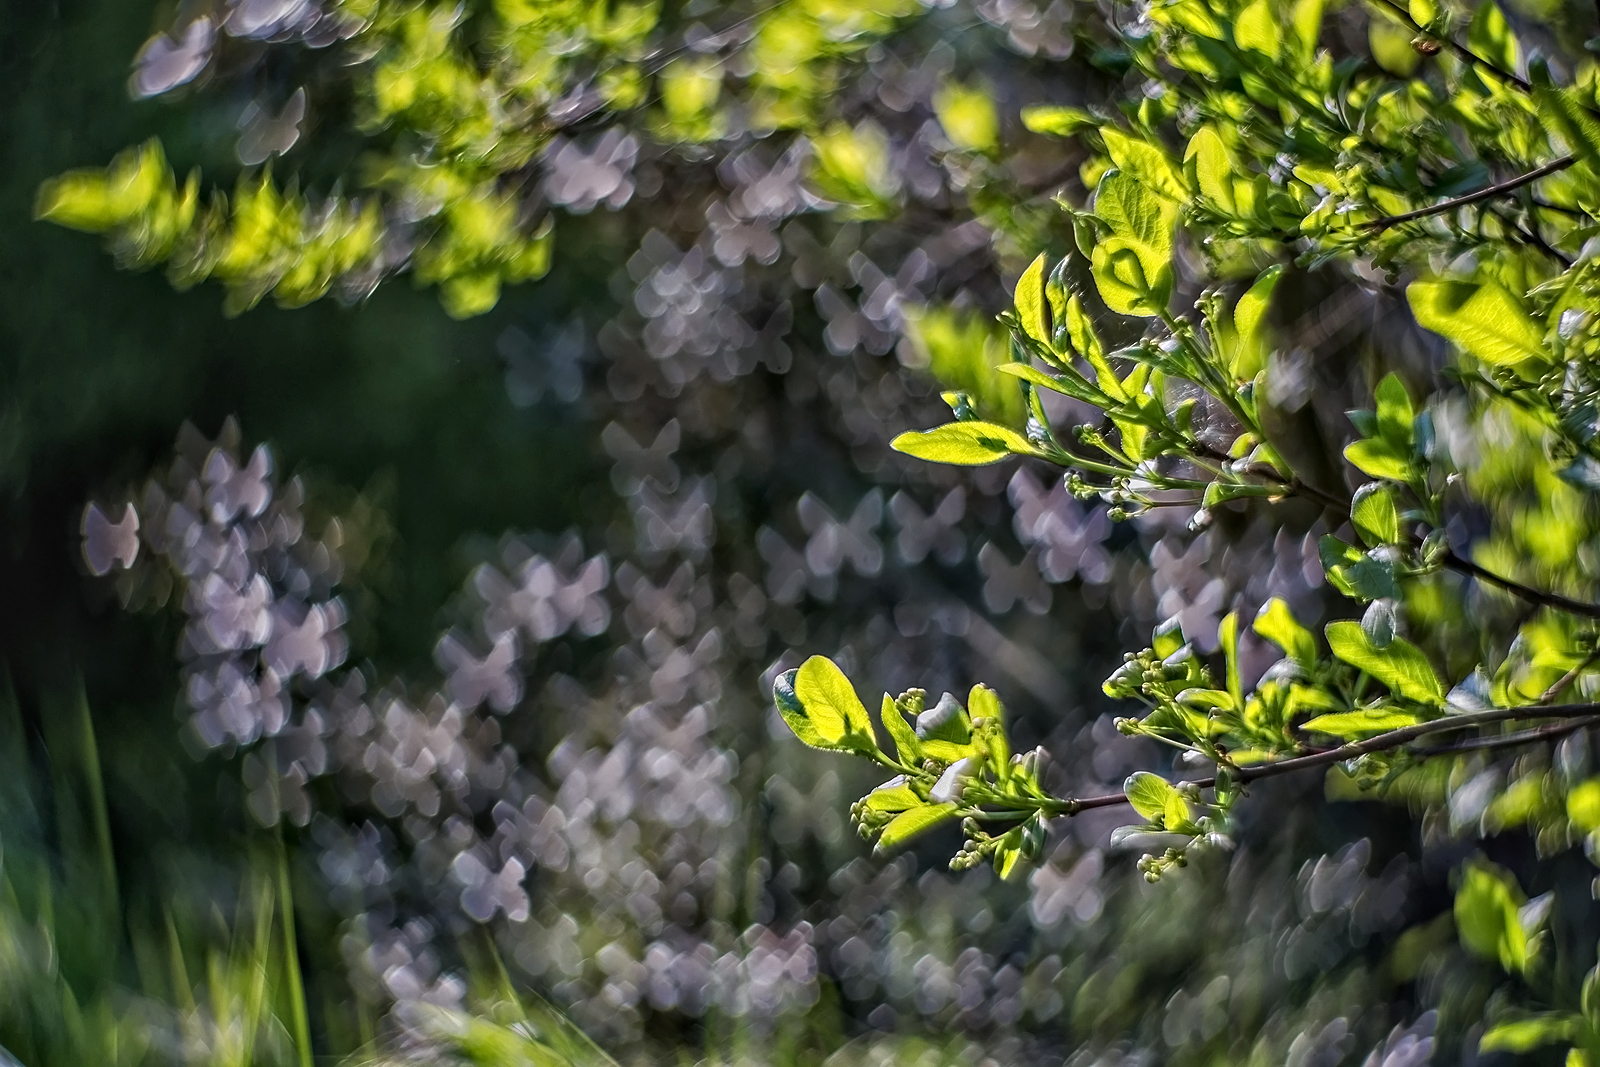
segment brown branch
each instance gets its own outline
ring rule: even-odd
[[[1505,735],[1490,736],[1467,739],[1453,744],[1409,749],[1410,754],[1421,757],[1514,747],[1519,745],[1552,740],[1600,723],[1600,714],[1567,722],[1553,723]]]
[[[1600,605],[1586,603],[1555,593],[1538,590],[1493,573],[1450,550],[1443,560],[1445,566],[1480,582],[1497,586],[1534,605],[1550,608],[1589,618],[1600,618]]]
[[[1525,92],[1531,92],[1533,88],[1529,82],[1513,72],[1505,70],[1494,63],[1478,55],[1465,46],[1448,37],[1437,37],[1430,33],[1412,18],[1408,9],[1392,0],[1377,0],[1381,5],[1390,9],[1415,31],[1436,40],[1449,49],[1459,58],[1470,65],[1480,66],[1515,85]]]
[[[1543,718],[1569,718],[1577,721],[1557,725],[1568,728],[1564,731],[1552,731],[1542,736],[1559,736],[1600,722],[1600,704],[1587,703],[1567,705],[1518,707],[1457,715],[1388,731],[1370,738],[1302,756],[1240,767],[1231,777],[1241,783],[1261,780],[1308,769],[1324,767],[1369,754],[1398,748],[1429,734],[1469,729],[1504,722]],[[1062,802],[1061,814],[1072,815],[1086,810],[1120,805],[1127,802],[1126,794],[1120,792],[1094,797],[1069,799]],[[1212,777],[1179,784],[1192,784],[1202,788],[1215,787],[1216,779]],[[1486,738],[1481,740],[1504,740],[1499,738]]]
[[[1553,704],[1555,700],[1565,688],[1577,679],[1579,675],[1600,657],[1600,647],[1589,653],[1578,663],[1548,688],[1544,692],[1536,703],[1543,705]]]
[[[1408,222],[1451,211],[1464,206],[1497,197],[1573,165],[1577,161],[1573,155],[1566,155],[1526,173],[1462,196],[1447,200],[1436,205],[1378,219],[1365,224],[1368,229],[1379,231]]]

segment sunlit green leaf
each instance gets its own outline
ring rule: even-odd
[[[1124,791],[1129,803],[1138,814],[1151,821],[1164,816],[1170,800],[1176,798],[1181,801],[1174,786],[1161,777],[1149,772],[1139,771],[1130,776],[1124,783]]]
[[[1269,61],[1276,60],[1280,54],[1282,34],[1276,15],[1276,7],[1273,0],[1252,0],[1239,14],[1234,23],[1234,38],[1240,48],[1259,53]]]
[[[939,804],[923,804],[900,813],[887,824],[880,835],[875,851],[882,853],[899,846],[913,837],[933,828],[954,817],[958,805],[954,802]]]
[[[1058,136],[1071,136],[1100,126],[1102,120],[1082,109],[1065,106],[1045,105],[1032,105],[1022,109],[1021,118],[1025,127],[1033,132]]]
[[[1372,676],[1398,695],[1417,702],[1436,706],[1444,703],[1444,690],[1425,654],[1413,644],[1396,637],[1387,647],[1376,648],[1356,621],[1341,621],[1328,624],[1325,632],[1333,655]]]
[[[1441,280],[1413,283],[1407,290],[1407,298],[1419,324],[1455,342],[1476,358],[1495,365],[1512,366],[1528,361],[1545,363],[1550,357],[1543,344],[1543,332],[1511,293],[1495,283]]]
[[[1454,901],[1454,917],[1461,943],[1472,952],[1487,959],[1496,960],[1508,971],[1519,973],[1526,969],[1529,959],[1529,941],[1518,913],[1525,898],[1512,875],[1503,869],[1483,862],[1473,862],[1464,867]]]
[[[1494,0],[1484,0],[1477,10],[1469,26],[1468,47],[1472,52],[1500,70],[1512,74],[1518,73],[1521,62],[1521,49],[1503,13]]]
[[[1329,714],[1318,716],[1304,723],[1301,728],[1308,732],[1324,733],[1347,740],[1351,740],[1416,724],[1422,720],[1416,714],[1390,709],[1373,709]]]
[[[1399,515],[1391,491],[1383,483],[1370,483],[1359,488],[1354,496],[1351,507],[1351,520],[1359,535],[1370,546],[1397,543],[1400,539]]]
[[[1292,659],[1303,667],[1309,668],[1315,665],[1318,658],[1316,642],[1313,634],[1295,619],[1286,602],[1280,598],[1275,597],[1268,600],[1259,611],[1253,625],[1255,632],[1276,644]]]
[[[1044,295],[1044,278],[1047,265],[1047,257],[1041,253],[1021,275],[1014,290],[1013,299],[1017,314],[1025,332],[1041,344],[1048,347],[1051,343],[1053,333],[1050,320],[1050,312]]]
[[[1037,455],[1037,451],[1022,435],[1006,427],[979,421],[967,421],[947,424],[928,431],[902,433],[893,440],[892,448],[919,459],[957,465],[984,465],[1002,460],[1012,455]]]
[[[1573,1041],[1581,1032],[1583,1024],[1581,1017],[1569,1013],[1553,1012],[1497,1024],[1483,1034],[1478,1047],[1479,1053],[1502,1052],[1525,1053],[1552,1043]]]

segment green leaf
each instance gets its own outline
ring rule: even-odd
[[[1378,560],[1330,535],[1325,535],[1319,539],[1319,557],[1330,583],[1347,596],[1366,601],[1396,596],[1393,564]]]
[[[1277,264],[1262,272],[1246,293],[1240,298],[1233,311],[1233,324],[1236,335],[1236,344],[1229,362],[1230,373],[1236,381],[1251,381],[1265,364],[1266,350],[1266,319],[1272,295],[1283,274],[1283,265]]]
[[[1357,490],[1352,501],[1351,520],[1357,532],[1370,547],[1397,543],[1400,539],[1399,515],[1393,496],[1388,487],[1382,483],[1368,483]]]
[[[1158,657],[1164,660],[1178,651],[1185,644],[1181,627],[1182,617],[1181,615],[1174,615],[1157,625],[1152,632],[1152,649]]]
[[[920,742],[911,726],[892,698],[885,692],[880,709],[880,718],[885,729],[894,743],[899,760],[903,764],[911,764],[922,758],[922,751]]]
[[[1382,18],[1371,18],[1368,22],[1368,44],[1374,60],[1384,71],[1401,78],[1411,77],[1422,58],[1411,44],[1414,37],[1410,28]]]
[[[956,465],[984,465],[1002,460],[1012,455],[1034,456],[1040,454],[1022,435],[1006,427],[980,421],[966,421],[948,424],[923,432],[900,433],[891,443],[894,449],[919,459]]]
[[[1281,43],[1281,31],[1276,18],[1274,0],[1254,0],[1239,13],[1234,23],[1234,36],[1236,44],[1242,49],[1258,52],[1269,61],[1275,61],[1279,58]]]
[[[1543,333],[1515,296],[1494,282],[1440,281],[1414,282],[1407,290],[1408,301],[1419,324],[1455,342],[1476,358],[1497,366],[1515,366],[1524,362],[1545,363],[1551,358],[1543,343]]]
[[[1233,191],[1233,180],[1237,167],[1221,137],[1213,125],[1206,124],[1191,138],[1185,152],[1185,166],[1201,195],[1224,213],[1231,215],[1236,213],[1236,202]]]
[[[1350,740],[1416,724],[1423,720],[1415,714],[1391,709],[1371,709],[1321,715],[1303,723],[1302,730],[1328,734],[1346,740]]]
[[[932,305],[905,311],[905,331],[916,358],[925,362],[928,370],[946,388],[967,393],[975,400],[979,417],[1001,425],[1016,426],[1023,424],[1025,414],[1022,393],[1015,382],[996,373],[999,365],[1010,358],[1011,340],[990,316],[950,306]]]
[[[1139,771],[1128,777],[1124,784],[1124,793],[1134,810],[1148,821],[1154,821],[1159,817],[1164,818],[1170,801],[1175,798],[1182,803],[1182,799],[1173,785],[1155,774],[1144,771]]]
[[[993,853],[993,861],[996,872],[1003,881],[1009,879],[1023,857],[1021,843],[1021,827],[1012,829],[1002,836]]]
[[[1568,793],[1566,799],[1566,811],[1569,821],[1579,830],[1584,833],[1590,833],[1600,828],[1600,778],[1591,778],[1572,788]]]
[[[1117,237],[1097,245],[1093,258],[1093,275],[1106,306],[1121,314],[1151,317],[1158,315],[1165,305],[1144,269],[1144,262],[1137,249]]]
[[[1050,347],[1052,338],[1050,315],[1044,292],[1044,279],[1047,262],[1046,254],[1041,253],[1022,274],[1017,283],[1014,293],[1014,302],[1019,320],[1027,334],[1042,345]]]
[[[879,812],[901,812],[925,803],[924,799],[916,793],[905,776],[900,775],[874,789],[862,802],[869,810]]]
[[[1407,482],[1412,476],[1413,462],[1409,451],[1401,452],[1382,438],[1370,438],[1353,442],[1345,448],[1343,454],[1348,461],[1369,476]]]
[[[1317,647],[1314,635],[1296,620],[1286,602],[1280,598],[1274,597],[1267,601],[1259,611],[1253,625],[1255,632],[1277,645],[1294,661],[1308,670],[1315,666],[1318,658]]]
[[[1498,961],[1507,972],[1520,973],[1526,969],[1529,959],[1529,942],[1518,912],[1525,898],[1511,874],[1498,866],[1479,861],[1466,866],[1454,900],[1454,918],[1461,944],[1479,956]]]
[[[1082,109],[1064,106],[1034,105],[1021,109],[1021,119],[1025,128],[1036,133],[1058,136],[1070,136],[1101,126],[1102,120]]]
[[[813,656],[797,670],[786,671],[774,682],[774,701],[785,722],[803,743],[821,749],[875,755],[878,751],[876,739],[866,712],[853,688],[838,667],[825,657]]]
[[[887,824],[880,835],[875,851],[883,853],[953,817],[958,807],[955,802],[940,804],[923,804],[909,809],[898,815]]]
[[[1386,686],[1392,693],[1417,702],[1434,706],[1443,705],[1444,690],[1427,657],[1419,648],[1401,638],[1395,637],[1388,646],[1381,648],[1374,646],[1357,621],[1341,621],[1328,624],[1325,631],[1331,649],[1338,658],[1365,672]]]
[[[996,368],[1000,372],[1022,379],[1037,387],[1042,388],[1103,407],[1111,403],[1110,399],[1102,392],[1077,375],[1068,373],[1053,375],[1026,363],[1015,362],[1001,365]]]
[[[1496,1025],[1481,1036],[1478,1050],[1480,1054],[1498,1051],[1524,1053],[1551,1044],[1576,1040],[1582,1030],[1583,1022],[1580,1016],[1561,1012],[1550,1012]]]
[[[794,691],[806,710],[808,716],[821,732],[824,723],[828,724],[827,730],[833,730],[836,723],[839,734],[852,733],[873,737],[874,733],[866,710],[848,679],[836,664],[824,656],[812,656],[799,667],[794,683]]]
[[[1426,27],[1437,17],[1439,10],[1437,0],[1409,0],[1408,10],[1412,19],[1420,25]]]
[[[1587,103],[1575,87],[1558,88],[1548,84],[1535,84],[1534,98],[1538,113],[1547,128],[1559,133],[1573,155],[1592,165],[1600,163],[1600,122],[1589,108],[1595,98],[1590,94]]]
[[[1296,0],[1291,13],[1291,21],[1301,62],[1306,63],[1311,61],[1316,51],[1323,15],[1323,0]]]
[[[1117,401],[1124,401],[1129,397],[1122,387],[1121,381],[1109,363],[1098,335],[1083,308],[1080,298],[1075,293],[1067,302],[1065,316],[1069,341],[1076,352],[1094,369],[1100,389],[1108,396]]]
[[[937,118],[951,144],[959,150],[980,153],[992,153],[999,145],[999,117],[992,99],[982,88],[947,81],[934,95],[933,102]]]
[[[1131,136],[1115,126],[1106,126],[1100,131],[1108,152],[1117,168],[1131,176],[1154,193],[1173,201],[1187,200],[1189,191],[1181,171],[1175,166],[1163,148],[1149,141]]]
[[[1501,10],[1492,0],[1485,0],[1473,17],[1468,31],[1468,47],[1472,52],[1500,70],[1513,74],[1518,73],[1521,63],[1521,52],[1520,47]]]
[[[1102,179],[1096,191],[1095,214],[1112,230],[1111,236],[1097,243],[1092,256],[1092,270],[1097,286],[1108,307],[1121,314],[1153,316],[1164,312],[1173,282],[1171,255],[1177,204],[1151,191],[1150,187],[1123,171],[1113,170]]]
[[[1376,412],[1375,419],[1379,436],[1398,451],[1409,452],[1413,446],[1414,409],[1404,384],[1395,373],[1391,372],[1380,381],[1375,391]]]
[[[1225,658],[1226,686],[1235,709],[1243,709],[1242,685],[1239,670],[1238,635],[1238,616],[1236,612],[1230,612],[1220,622],[1218,632],[1219,643]]]
[[[1003,707],[995,690],[982,684],[973,686],[969,693],[967,707],[969,716],[974,722],[985,719],[995,722],[1003,721]]]

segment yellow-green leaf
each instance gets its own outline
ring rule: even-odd
[[[921,743],[910,724],[887,693],[883,696],[880,711],[880,717],[883,725],[896,747],[898,757],[902,764],[909,764],[922,758]]]
[[[1274,0],[1254,0],[1239,13],[1234,23],[1235,42],[1242,49],[1258,52],[1271,62],[1277,60],[1280,54],[1281,32],[1276,16]]]
[[[1021,109],[1021,119],[1025,128],[1036,133],[1058,136],[1069,136],[1101,126],[1101,120],[1089,112],[1082,109],[1064,106],[1034,105]]]
[[[982,88],[963,86],[958,83],[947,83],[934,94],[933,100],[936,116],[948,139],[957,149],[988,154],[999,145],[999,119],[993,100]]]
[[[1185,151],[1185,164],[1201,195],[1226,214],[1235,214],[1236,203],[1233,191],[1233,177],[1237,169],[1223,140],[1215,128],[1207,123],[1192,137]]]
[[[1444,702],[1444,690],[1425,654],[1413,644],[1397,636],[1381,649],[1373,645],[1357,621],[1341,621],[1328,624],[1325,631],[1331,649],[1338,658],[1365,672],[1386,686],[1392,693],[1423,704],[1438,706]]]
[[[873,790],[862,802],[869,810],[880,812],[901,812],[926,803],[910,786],[907,778],[901,774]]]
[[[841,738],[846,732],[873,736],[873,730],[866,710],[848,679],[836,664],[824,656],[812,656],[799,667],[794,683],[794,690],[813,723],[825,734],[835,731]]]
[[[1169,782],[1150,772],[1139,771],[1128,777],[1124,784],[1124,793],[1134,810],[1148,821],[1154,821],[1158,816],[1165,817],[1169,800],[1177,795],[1177,791]]]
[[[1343,453],[1346,459],[1369,476],[1400,481],[1409,479],[1412,468],[1411,455],[1399,452],[1387,442],[1379,438],[1357,440],[1347,446]]]
[[[1521,52],[1519,44],[1501,10],[1492,0],[1486,0],[1478,9],[1469,25],[1468,46],[1472,52],[1500,70],[1514,74],[1518,73],[1521,62]]]
[[[927,431],[902,433],[893,440],[892,447],[896,450],[919,459],[956,465],[984,465],[1002,460],[1012,455],[1039,455],[1038,451],[1020,434],[1006,427],[980,421],[965,421],[947,424]]]
[[[1359,488],[1352,501],[1351,512],[1352,523],[1358,533],[1369,546],[1397,543],[1400,539],[1399,517],[1393,496],[1388,487],[1380,483],[1370,483]]]
[[[1464,869],[1453,907],[1455,923],[1462,944],[1477,955],[1497,961],[1509,972],[1520,973],[1526,969],[1529,958],[1528,932],[1523,928],[1519,912],[1525,898],[1510,873],[1497,866],[1479,861],[1468,864]]]
[[[1275,597],[1268,600],[1259,611],[1253,625],[1255,632],[1277,645],[1295,662],[1308,669],[1315,665],[1318,657],[1315,636],[1296,620],[1286,602],[1280,598]]]
[[[876,851],[885,852],[953,817],[959,805],[953,802],[941,804],[923,804],[909,809],[898,815],[885,826],[879,838]]]
[[[1044,293],[1044,278],[1048,259],[1042,252],[1021,275],[1014,291],[1014,302],[1019,320],[1027,334],[1039,343],[1048,347],[1051,343],[1051,329],[1050,316]]]
[[[1559,133],[1566,142],[1572,154],[1591,164],[1600,163],[1600,121],[1589,108],[1593,106],[1593,92],[1586,102],[1574,86],[1559,88],[1546,84],[1535,85],[1534,98],[1539,115],[1547,127]]]
[[[1321,715],[1307,721],[1302,728],[1307,731],[1322,733],[1348,740],[1409,726],[1422,721],[1416,714],[1391,709],[1372,709]]]
[[[1497,1052],[1525,1053],[1550,1044],[1574,1041],[1582,1031],[1583,1019],[1572,1013],[1552,1012],[1498,1024],[1486,1032],[1480,1040],[1478,1051],[1482,1053]]]
[[[1547,362],[1550,357],[1544,346],[1543,333],[1515,296],[1495,283],[1440,280],[1414,283],[1407,290],[1408,301],[1419,324],[1455,342],[1476,358],[1493,365],[1512,366],[1528,361]]]
[[[1157,194],[1170,200],[1179,201],[1187,199],[1188,190],[1182,173],[1173,163],[1164,148],[1147,140],[1132,136],[1114,126],[1106,126],[1100,132],[1115,166]]]
[[[1569,821],[1583,833],[1591,833],[1600,828],[1600,778],[1591,778],[1572,788],[1568,793],[1566,799],[1566,811]]]

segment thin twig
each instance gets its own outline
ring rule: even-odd
[[[1477,737],[1446,745],[1408,749],[1409,753],[1415,756],[1424,757],[1503,748],[1555,739],[1600,723],[1600,716],[1590,716],[1566,722],[1553,723],[1505,735]]]
[[[1438,37],[1427,33],[1426,29],[1412,18],[1408,9],[1393,0],[1376,0],[1381,4],[1391,10],[1416,31],[1438,41],[1468,64],[1483,67],[1527,92],[1531,92],[1533,87],[1529,82],[1513,72],[1505,70],[1494,63],[1478,55],[1465,46],[1448,37]]]
[[[1585,603],[1556,593],[1538,590],[1493,573],[1450,550],[1444,558],[1444,565],[1450,569],[1471,577],[1481,582],[1497,586],[1532,604],[1548,607],[1589,618],[1600,618],[1600,605]]]
[[[1569,685],[1600,656],[1600,647],[1586,654],[1583,660],[1568,671],[1548,688],[1544,692],[1536,703],[1542,705],[1551,705],[1564,689]]]
[[[1408,222],[1451,211],[1464,206],[1497,197],[1573,165],[1577,161],[1573,155],[1566,155],[1524,174],[1432,206],[1378,219],[1365,224],[1370,230],[1379,231]]]
[[[1398,748],[1429,734],[1469,729],[1503,722],[1542,718],[1571,718],[1578,722],[1561,724],[1576,731],[1600,720],[1600,704],[1586,703],[1568,705],[1519,707],[1450,716],[1389,731],[1370,738],[1302,756],[1240,767],[1231,777],[1237,782],[1246,783],[1309,769],[1328,766],[1369,754]],[[1126,794],[1120,792],[1096,797],[1069,799],[1062,803],[1061,813],[1071,815],[1086,810],[1120,805],[1127,802]],[[1185,783],[1204,788],[1214,787],[1217,780],[1213,777]]]

